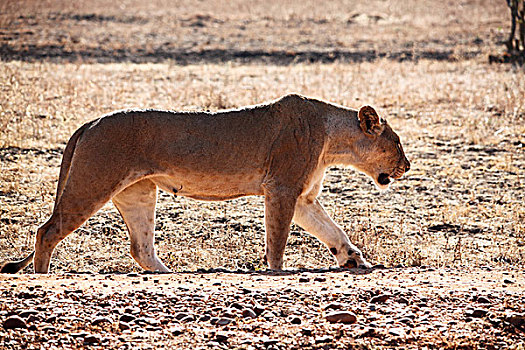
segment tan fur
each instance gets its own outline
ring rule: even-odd
[[[370,266],[340,227],[332,221],[316,198],[321,191],[325,168],[335,164],[350,165],[367,174],[383,189],[388,185],[379,183],[382,177],[399,178],[409,167],[397,135],[368,105],[359,111],[297,95],[287,95],[271,103],[214,113],[158,111],[154,110],[119,111],[88,123],[75,132],[65,149],[57,191],[57,198],[52,216],[37,232],[34,261],[35,272],[47,273],[52,253],[56,245],[111,199],[123,217],[130,233],[132,257],[146,270],[167,272],[167,268],[158,258],[154,249],[154,225],[157,188],[179,195],[202,200],[224,200],[249,195],[265,195],[266,257],[270,269],[282,269],[284,250],[292,220],[326,244],[341,267],[366,267]],[[29,256],[23,262],[6,264],[1,271],[16,272],[30,261]]]

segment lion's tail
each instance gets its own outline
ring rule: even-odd
[[[33,259],[34,255],[35,252],[33,251],[25,258],[19,261],[5,263],[0,269],[0,273],[6,273],[13,274],[18,272],[23,269],[31,263]]]
[[[71,166],[71,162],[78,140],[85,130],[92,123],[86,123],[73,134],[69,140],[64,151],[60,171],[55,202],[54,209],[55,210],[59,202],[67,180]],[[23,269],[31,263],[34,257],[35,251],[33,251],[25,258],[21,260],[12,262],[8,262],[0,267],[0,273],[16,273]]]

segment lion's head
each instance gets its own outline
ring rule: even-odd
[[[356,151],[358,155],[359,162],[353,165],[358,169],[371,177],[380,189],[386,189],[393,179],[400,179],[410,168],[410,164],[404,153],[399,137],[388,124],[386,121],[379,117],[374,109],[368,105],[360,108],[358,113],[359,125],[363,135],[359,139],[356,145]]]

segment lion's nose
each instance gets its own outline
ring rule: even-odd
[[[406,160],[405,171],[406,172],[408,172],[410,169],[410,164],[408,160]]]

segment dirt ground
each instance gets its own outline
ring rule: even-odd
[[[199,202],[160,193],[157,210],[156,245],[160,258],[176,273],[167,275],[143,274],[130,256],[126,227],[110,202],[56,248],[49,277],[24,274],[14,276],[0,275],[0,349],[39,348],[79,348],[89,345],[104,348],[153,348],[165,345],[173,347],[271,349],[304,348],[372,348],[524,349],[525,208],[525,80],[522,67],[488,64],[488,54],[501,53],[510,27],[505,1],[329,1],[319,10],[319,1],[135,1],[91,2],[12,0],[0,2],[0,263],[31,252],[35,232],[52,210],[62,151],[69,137],[82,123],[122,108],[153,108],[177,110],[216,110],[266,102],[293,91],[355,108],[372,104],[399,134],[412,167],[410,173],[381,193],[368,178],[351,169],[333,168],[328,171],[320,201],[370,261],[387,267],[370,272],[329,270],[335,263],[325,246],[293,224],[286,251],[284,275],[267,274],[262,260],[264,243],[263,199],[250,197],[224,202]],[[346,318],[348,324],[330,323],[325,317]],[[9,329],[13,323],[27,328]]]
[[[0,330],[0,344],[9,349],[26,343],[28,348],[81,348],[88,345],[114,349],[158,348],[321,349],[381,348],[397,347],[408,348],[486,349],[524,348],[525,317],[522,313],[525,280],[521,271],[483,267],[474,269],[428,268],[408,268],[379,270],[369,273],[361,271],[323,271],[291,272],[280,275],[261,273],[233,273],[212,271],[163,275],[141,274],[69,274],[39,277],[32,275],[0,276],[1,316],[20,315],[25,318],[27,327],[13,330]],[[333,322],[331,316],[344,313],[354,314],[356,319],[350,323]]]

